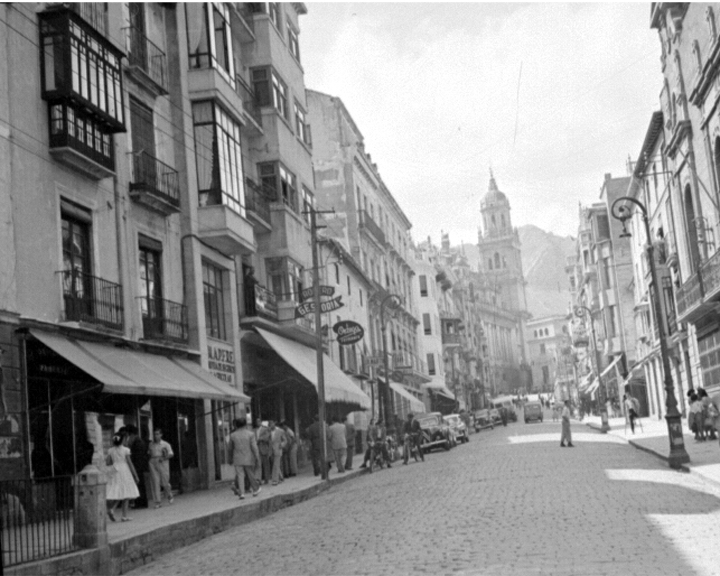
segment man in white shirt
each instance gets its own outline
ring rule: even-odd
[[[562,411],[561,418],[562,425],[561,440],[560,447],[566,447],[565,441],[568,447],[575,447],[572,443],[571,431],[570,426],[570,401],[566,400]]]

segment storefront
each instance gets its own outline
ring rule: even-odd
[[[427,392],[427,398],[426,405],[429,405],[429,412],[440,412],[444,415],[451,414],[457,412],[458,404],[454,394],[445,386],[444,382],[438,380],[434,380],[421,386]]]
[[[213,444],[206,432],[206,418],[215,413],[206,407],[214,404],[236,406],[244,413],[244,405],[248,398],[185,356],[167,356],[131,348],[124,342],[90,341],[64,333],[32,329],[23,333],[21,345],[26,361],[27,416],[29,465],[31,476],[36,478],[74,474],[90,463],[102,463],[114,433],[123,426],[136,425],[146,443],[151,438],[154,430],[161,429],[164,437],[174,449],[175,457],[170,461],[171,483],[176,490],[188,491],[207,486],[214,476],[207,468],[207,458],[201,457]]]

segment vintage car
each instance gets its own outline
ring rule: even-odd
[[[510,397],[506,397],[501,399],[499,398],[492,401],[493,407],[499,410],[504,408],[507,414],[507,418],[508,422],[517,422],[518,418],[514,403]]]
[[[426,453],[434,448],[441,447],[448,451],[456,444],[454,435],[449,426],[444,421],[440,412],[416,414],[415,419],[419,422],[422,432],[422,450]]]
[[[475,411],[474,416],[474,428],[477,433],[482,429],[487,428],[494,429],[494,422],[492,418],[488,409],[483,409]]]
[[[543,421],[543,412],[542,403],[535,401],[530,401],[525,404],[523,409],[524,415],[524,420],[526,424],[531,420]]]
[[[469,431],[467,426],[459,414],[452,414],[450,415],[443,416],[443,420],[451,429],[457,442],[461,443],[465,443],[469,442]]]
[[[492,420],[495,424],[502,424],[502,419],[499,410],[496,408],[492,408],[489,410],[489,414]]]

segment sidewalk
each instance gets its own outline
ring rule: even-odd
[[[261,518],[281,509],[304,501],[318,495],[336,485],[361,474],[364,470],[357,469],[341,474],[332,471],[328,483],[312,475],[312,467],[307,467],[296,477],[287,479],[277,486],[264,485],[257,498],[248,493],[243,501],[232,493],[229,482],[219,484],[208,490],[201,490],[176,496],[173,506],[165,501],[160,509],[139,509],[130,511],[131,522],[119,522],[107,521],[108,544],[97,549],[83,550],[37,562],[5,568],[6,576],[29,576],[59,574],[87,574],[110,575],[122,574],[149,562],[157,557],[223,531]]]
[[[624,417],[609,419],[611,430],[607,433],[627,441],[630,445],[653,454],[665,460],[668,460],[669,446],[668,431],[665,419],[660,420],[648,418],[641,419],[642,429],[636,421],[635,434],[631,432],[629,424],[626,426]],[[694,436],[689,430],[686,419],[682,419],[682,424],[684,435],[685,448],[690,458],[690,462],[682,467],[682,469],[720,485],[720,448],[718,440],[701,442],[695,441]],[[588,416],[582,422],[594,429],[599,430],[601,426],[600,416]]]

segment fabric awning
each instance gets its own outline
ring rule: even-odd
[[[444,379],[438,378],[434,378],[431,382],[423,384],[421,388],[427,389],[453,400],[455,400],[455,395],[447,388],[445,384]]]
[[[594,372],[590,372],[582,378],[578,384],[578,391],[580,392],[584,392],[589,386],[591,382],[591,380],[592,376],[593,378]]]
[[[622,355],[617,355],[613,361],[601,372],[601,376],[605,376],[612,368],[616,366],[620,359],[621,359]]]
[[[99,343],[79,340],[62,335],[38,330],[30,330],[32,335],[55,352],[103,384],[103,392],[118,394],[132,394],[148,396],[191,398],[249,402],[250,398],[233,387],[221,381],[196,363],[189,360],[152,354]]]
[[[414,396],[409,392],[399,383],[391,382],[390,387],[401,396],[409,401],[411,410],[416,413],[420,413],[425,411],[425,407],[424,403]]]
[[[317,388],[317,373],[316,350],[297,342],[256,327],[257,331],[283,360]],[[363,409],[371,409],[371,400],[332,360],[328,355],[324,354],[323,362],[325,398],[326,402],[341,402],[359,405]]]

